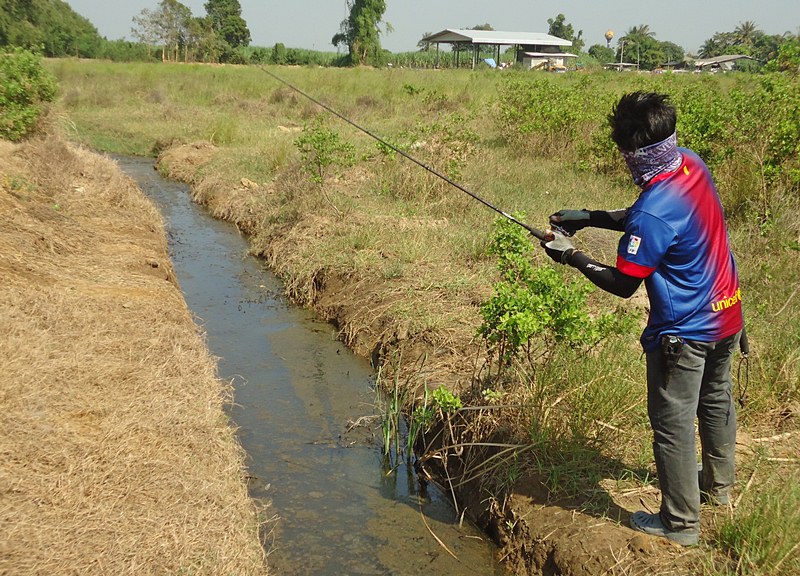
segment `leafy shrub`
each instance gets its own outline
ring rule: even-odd
[[[324,121],[320,115],[312,125],[305,127],[302,136],[296,140],[295,144],[300,152],[304,168],[313,182],[323,186],[328,169],[332,166],[337,165],[344,167],[351,166],[355,160],[354,146],[341,138],[338,132],[324,126]]]
[[[593,288],[587,281],[568,282],[553,266],[534,267],[531,258],[531,240],[523,228],[506,219],[497,221],[489,251],[498,257],[498,267],[502,279],[495,286],[495,294],[480,307],[483,320],[478,332],[497,351],[501,364],[507,364],[516,359],[524,352],[530,357],[533,339],[538,337],[549,350],[561,343],[574,347],[595,344],[612,333],[627,329],[628,319],[625,315],[617,317],[609,313],[592,319],[586,304],[586,297]]]
[[[568,83],[535,72],[528,75],[512,74],[502,82],[499,91],[498,119],[503,136],[511,143],[530,153],[541,155],[560,153],[568,156],[574,153],[578,143],[603,123],[609,109],[604,92],[596,87],[588,76],[580,77],[576,82]]]
[[[786,72],[794,76],[800,75],[800,38],[795,37],[781,44],[779,48],[777,58],[768,62],[766,68],[770,71]]]
[[[666,75],[647,77],[620,74],[608,75],[609,82],[601,84],[587,76],[576,79],[534,74],[509,74],[501,83],[498,94],[497,120],[501,134],[509,143],[528,154],[543,155],[555,153],[565,161],[594,172],[626,177],[627,170],[609,136],[606,116],[622,94],[636,90],[667,93],[678,110],[677,127],[679,144],[693,150],[701,156],[714,173],[723,202],[732,217],[754,218],[763,226],[769,226],[783,206],[800,191],[800,83],[797,76],[789,73],[759,75]]]
[[[784,75],[772,74],[763,77],[756,83],[736,87],[730,92],[727,119],[729,129],[728,141],[733,153],[720,172],[723,177],[726,207],[746,217],[755,217],[762,225],[782,207],[788,206],[788,198],[796,197],[800,184],[800,83]]]
[[[100,46],[98,57],[116,62],[154,62],[158,60],[152,48],[142,43],[134,42],[123,40],[104,40]]]
[[[680,145],[691,149],[697,153],[712,170],[732,155],[730,136],[730,100],[727,94],[722,92],[714,79],[703,78],[703,81],[682,84],[680,88],[674,87],[669,93],[678,113],[677,120],[677,129]]]
[[[55,79],[43,66],[41,58],[30,52],[22,49],[0,52],[0,137],[14,141],[19,141],[33,129],[44,111],[45,104],[54,100],[57,88]]]

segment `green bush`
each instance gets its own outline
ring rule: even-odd
[[[592,317],[589,312],[586,297],[593,288],[587,281],[569,281],[552,265],[536,267],[531,262],[531,240],[526,231],[509,220],[497,220],[495,232],[489,251],[498,257],[498,268],[502,279],[494,286],[494,295],[480,307],[483,320],[478,332],[497,353],[501,364],[507,364],[525,354],[529,359],[533,340],[539,337],[547,349],[554,350],[558,343],[577,348],[594,345],[608,336],[629,329],[629,319],[625,314],[617,317],[610,313]]]
[[[33,129],[44,111],[45,104],[54,100],[57,86],[54,77],[44,68],[40,57],[22,48],[0,52],[0,137],[14,141],[19,141]]]
[[[352,166],[355,160],[354,145],[342,139],[339,133],[326,127],[324,116],[318,116],[312,125],[305,126],[302,134],[295,142],[295,146],[299,149],[303,166],[313,182],[323,186],[330,167],[337,165],[343,167]]]

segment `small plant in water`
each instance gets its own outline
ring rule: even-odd
[[[412,404],[410,396],[409,387],[401,387],[399,381],[399,370],[396,366],[392,389],[386,397],[381,391],[385,389],[381,386],[382,367],[378,372],[377,381],[379,396],[378,400],[381,412],[381,433],[384,457],[388,460],[389,467],[393,469],[400,464],[401,457],[409,464],[414,456],[414,447],[420,435],[425,433],[433,423],[435,415],[434,410],[438,404],[431,399],[427,386],[425,386],[421,403],[416,405],[411,414],[404,414],[404,409]]]

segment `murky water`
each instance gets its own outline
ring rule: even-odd
[[[274,572],[283,575],[385,575],[503,574],[493,559],[494,546],[466,522],[460,527],[453,509],[443,496],[430,490],[426,498],[418,497],[416,481],[403,467],[387,475],[378,442],[363,428],[348,432],[348,422],[376,413],[372,370],[366,362],[353,356],[336,338],[335,330],[307,312],[285,304],[280,283],[258,261],[247,255],[247,242],[233,226],[214,220],[190,200],[186,186],[161,179],[148,159],[117,157],[118,163],[160,207],[169,235],[172,261],[187,303],[205,329],[212,354],[219,357],[219,377],[234,381],[235,405],[229,410],[248,458],[248,469],[253,478],[251,496],[272,501],[271,512],[278,515],[269,562]],[[432,530],[454,555],[450,555],[431,534]]]

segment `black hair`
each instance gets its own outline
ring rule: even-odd
[[[621,150],[632,151],[661,141],[667,138],[675,131],[676,121],[676,112],[667,95],[652,92],[648,93],[638,91],[624,95],[614,107],[608,119],[612,131],[611,138]]]

